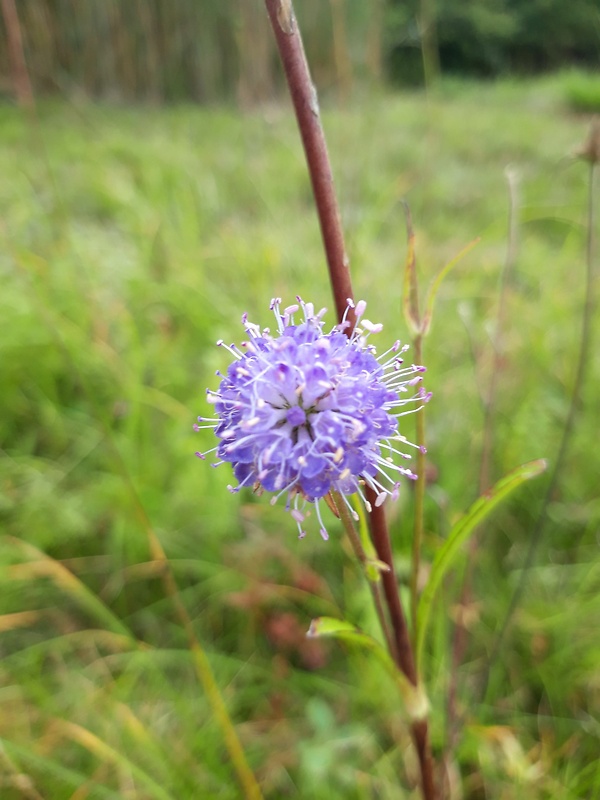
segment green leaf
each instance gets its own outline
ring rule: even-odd
[[[416,652],[417,667],[419,672],[422,659],[422,654],[430,615],[436,593],[444,577],[453,564],[463,544],[481,523],[501,501],[524,482],[542,473],[546,467],[546,460],[539,459],[520,466],[501,479],[490,489],[477,499],[462,518],[453,526],[448,538],[436,554],[429,579],[420,600],[417,613]]]
[[[428,700],[421,686],[414,686],[399,669],[391,657],[379,642],[349,622],[328,617],[321,617],[312,620],[308,633],[309,637],[319,638],[323,637],[334,638],[357,646],[372,653],[390,675],[398,687],[403,700],[405,709],[409,718],[414,721],[426,718],[429,708]]]
[[[472,241],[465,247],[449,262],[443,267],[434,280],[428,291],[425,310],[420,330],[421,335],[426,335],[429,331],[431,324],[435,299],[442,282],[453,268],[481,239],[478,237]]]

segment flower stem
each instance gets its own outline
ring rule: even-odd
[[[346,254],[342,226],[325,139],[321,123],[316,91],[311,80],[300,33],[295,18],[291,0],[264,0],[279,50],[294,107],[306,157],[318,214],[337,314],[340,320],[347,306],[347,299],[353,297],[348,258]],[[393,634],[389,644],[394,643],[391,653],[399,668],[414,685],[419,683],[409,633],[399,596],[388,529],[383,508],[376,506],[374,493],[367,489],[367,496],[372,507],[369,517],[369,527],[378,558],[390,568],[381,575],[384,596],[387,606]],[[434,778],[433,762],[431,757],[427,719],[413,723],[411,729],[420,764],[423,800],[437,800],[438,796]]]
[[[347,534],[355,554],[364,569],[371,593],[376,613],[390,654],[395,654],[395,644],[390,629],[383,604],[380,590],[381,578],[375,583],[369,575],[369,559],[365,551],[359,535],[355,527],[354,522],[346,505],[338,492],[332,491],[331,495],[340,519]]]
[[[372,511],[369,516],[371,535],[379,560],[388,565],[389,570],[381,573],[384,594],[394,634],[395,651],[390,651],[399,668],[416,687],[418,678],[412,645],[398,590],[398,584],[393,563],[393,554],[383,507],[374,505],[375,495],[368,489],[367,496],[372,506]],[[428,800],[436,800],[438,796],[435,780],[433,762],[430,749],[428,723],[424,720],[412,724],[411,730],[420,765],[423,799]]]
[[[283,65],[305,152],[320,225],[337,315],[340,320],[347,307],[347,299],[353,297],[349,268],[349,260],[346,254],[339,210],[333,184],[333,177],[320,116],[317,93],[311,79],[302,40],[290,0],[265,0],[266,5]],[[352,317],[348,314],[348,319],[352,323]]]

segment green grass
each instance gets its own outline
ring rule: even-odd
[[[211,440],[190,430],[197,414],[206,413],[204,388],[216,385],[215,370],[226,366],[216,339],[240,340],[242,311],[267,324],[270,297],[300,295],[331,308],[322,248],[297,133],[287,103],[242,115],[224,108],[120,109],[61,103],[40,106],[35,125],[10,106],[0,107],[0,320],[0,511],[2,522],[0,629],[0,797],[5,798],[235,798],[240,796],[220,732],[196,678],[184,633],[150,550],[146,515],[169,557],[184,602],[267,798],[416,798],[408,737],[387,678],[366,656],[302,637],[313,616],[342,616],[375,631],[366,589],[333,522],[329,544],[315,534],[300,542],[284,510],[248,495],[229,496],[227,467],[214,470],[192,456]],[[405,237],[401,199],[408,199],[415,223],[421,281],[427,281],[470,240],[483,237],[442,287],[425,353],[428,386],[434,393],[427,420],[432,480],[428,489],[426,559],[477,494],[483,412],[480,397],[489,379],[499,280],[506,249],[507,190],[503,172],[509,163],[521,174],[518,259],[510,281],[494,437],[494,478],[532,458],[555,458],[572,388],[583,301],[587,172],[568,156],[588,133],[585,119],[565,115],[559,82],[444,85],[435,96],[388,94],[357,99],[345,109],[325,108],[324,116],[358,297],[368,300],[370,318],[386,324],[382,339],[409,338],[399,309]],[[600,362],[594,355],[548,526],[484,702],[477,699],[483,664],[517,581],[547,478],[528,485],[480,531],[468,656],[458,675],[465,728],[456,754],[465,798],[591,798],[600,792],[598,753],[600,583],[597,421]],[[450,666],[448,643],[459,585],[449,585],[437,606],[426,658],[436,752],[445,745],[444,709]],[[407,487],[391,515],[400,573],[410,554],[411,496]]]
[[[565,73],[562,79],[565,99],[571,109],[578,112],[587,113],[596,113],[600,112],[600,77],[596,74],[579,70],[571,70]]]

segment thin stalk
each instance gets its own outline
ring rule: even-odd
[[[530,537],[529,545],[519,579],[506,612],[487,662],[481,692],[483,698],[487,696],[491,666],[496,661],[512,617],[523,595],[528,573],[532,565],[548,519],[547,510],[559,483],[581,399],[588,365],[592,336],[592,327],[595,305],[595,276],[594,263],[595,247],[594,226],[596,214],[595,201],[597,174],[597,165],[600,160],[600,124],[592,126],[588,149],[580,154],[589,161],[587,220],[585,295],[577,362],[568,412],[554,465],[534,528]]]
[[[381,580],[374,582],[369,575],[369,559],[364,549],[360,536],[355,527],[353,520],[346,504],[337,491],[331,491],[332,498],[340,519],[347,534],[356,557],[363,567],[369,586],[374,606],[378,619],[388,650],[392,655],[395,651],[395,646],[382,600],[380,588]]]
[[[384,8],[385,0],[371,0],[371,10],[366,37],[367,41],[366,64],[371,78],[375,84],[381,80],[383,71],[382,62],[382,41],[384,29]]]
[[[390,651],[400,669],[414,685],[418,686],[418,677],[411,640],[398,590],[398,585],[393,562],[393,554],[383,506],[374,506],[375,496],[370,489],[367,495],[373,511],[368,515],[371,535],[379,560],[388,565],[389,569],[381,575],[385,599],[392,624],[395,644],[395,653]],[[421,772],[422,792],[424,800],[436,800],[439,796],[437,791],[429,738],[428,720],[412,723],[411,731],[418,757]]]
[[[507,169],[506,176],[509,192],[508,239],[505,260],[500,279],[500,291],[494,333],[492,338],[493,356],[488,394],[485,403],[483,441],[479,480],[479,495],[487,490],[493,482],[491,471],[493,451],[493,439],[498,382],[501,372],[504,350],[502,339],[506,321],[509,279],[516,262],[518,239],[518,187],[517,174],[514,169]],[[476,544],[476,539],[470,540]]]
[[[345,18],[344,0],[330,0],[332,27],[334,59],[339,95],[342,102],[346,102],[350,95],[353,81],[352,66],[352,62],[350,57]]]
[[[264,0],[274,33],[291,95],[304,148],[315,199],[338,319],[342,318],[347,306],[347,299],[353,297],[352,287],[340,216],[326,144],[321,122],[316,90],[312,83],[291,0]],[[414,685],[419,683],[408,629],[400,601],[394,568],[389,534],[383,508],[375,505],[374,493],[369,489],[366,493],[373,510],[369,513],[369,527],[378,558],[388,566],[389,570],[382,573],[383,591],[389,614],[395,647],[391,654],[401,670]],[[430,751],[428,723],[424,720],[412,724],[411,729],[420,764],[422,792],[424,800],[437,800],[438,794],[435,785],[433,763]]]
[[[333,177],[324,134],[321,123],[317,92],[311,80],[302,40],[293,11],[291,0],[264,0],[267,9],[283,65],[303,144],[318,215],[337,315],[340,320],[347,307],[347,299],[353,297],[348,258],[346,253],[338,205],[333,183]],[[349,322],[354,321],[349,314]]]
[[[506,322],[509,278],[516,262],[518,242],[518,177],[515,169],[507,169],[506,173],[509,195],[507,248],[503,267],[500,278],[499,298],[492,341],[493,353],[490,379],[487,394],[484,400],[484,421],[483,440],[479,476],[479,495],[483,494],[492,484],[492,470],[495,412],[499,379],[501,374],[504,351],[502,340]],[[457,693],[458,689],[458,672],[466,652],[468,639],[466,627],[459,620],[454,627],[451,649],[451,666],[447,702],[447,710],[449,750],[454,750],[458,733]],[[469,540],[468,557],[459,604],[461,608],[468,606],[473,600],[472,584],[475,559],[478,543],[478,537],[474,536]]]
[[[25,58],[23,44],[21,28],[15,0],[2,0],[2,11],[7,35],[9,56],[15,93],[18,104],[22,107],[31,110],[34,106],[33,92]]]
[[[411,574],[410,586],[411,596],[411,615],[413,642],[415,641],[417,628],[417,614],[419,594],[419,580],[421,553],[424,525],[424,503],[426,483],[426,457],[423,448],[425,444],[425,409],[421,408],[416,415],[416,443],[418,447],[416,459],[416,471],[417,477],[414,488],[414,513]],[[413,344],[415,364],[423,364],[422,351],[423,338],[421,334],[417,334],[414,339]]]
[[[421,42],[421,50],[423,66],[424,80],[426,90],[432,88],[439,76],[440,71],[439,54],[437,34],[435,0],[420,0],[419,23]]]

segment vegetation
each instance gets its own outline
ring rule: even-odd
[[[36,94],[81,94],[121,102],[141,101],[153,104],[189,100],[203,103],[234,99],[245,107],[270,99],[281,84],[279,63],[262,0],[152,0],[125,2],[118,0],[18,0],[22,44]],[[405,0],[301,0],[296,9],[304,35],[311,70],[318,86],[346,97],[350,86],[365,79],[377,83],[383,75],[398,83],[421,85],[424,80],[423,59],[438,62],[442,73],[490,77],[511,74],[537,74],[563,68],[565,64],[596,69],[600,47],[600,13],[597,0]],[[0,48],[0,92],[11,90],[10,46]],[[5,14],[0,14],[0,42],[5,40],[11,26]]]
[[[565,99],[569,106],[575,111],[587,113],[596,113],[600,112],[600,76],[578,70],[571,70],[564,73],[563,82]]]
[[[8,106],[0,107],[0,271],[2,275],[0,358],[0,511],[2,522],[0,621],[0,782],[2,799],[161,798],[240,797],[221,733],[195,671],[194,652],[175,601],[181,601],[210,662],[247,754],[267,798],[413,798],[414,764],[389,677],[363,654],[303,636],[313,616],[345,617],[376,636],[367,589],[334,522],[327,544],[316,533],[299,542],[289,516],[250,494],[229,496],[227,465],[213,471],[192,454],[210,446],[208,434],[191,432],[196,415],[206,413],[205,389],[225,363],[215,340],[240,341],[242,311],[267,322],[269,298],[301,296],[331,308],[321,244],[297,133],[287,105],[243,116],[223,108],[119,109],[63,102],[39,106],[35,118]],[[420,279],[427,281],[476,235],[482,240],[442,285],[424,358],[434,398],[428,408],[430,473],[427,497],[425,556],[427,560],[478,492],[484,411],[481,399],[489,385],[499,284],[507,246],[507,164],[519,173],[517,258],[507,282],[507,313],[493,432],[492,479],[529,460],[544,456],[553,464],[568,408],[580,332],[585,266],[587,167],[568,156],[586,136],[586,121],[563,113],[560,80],[522,85],[443,83],[434,96],[375,94],[324,114],[358,296],[368,300],[370,317],[385,323],[383,337],[408,339],[399,304],[406,239],[400,200],[408,199],[415,223]],[[445,587],[424,659],[435,715],[432,745],[439,754],[449,743],[442,713],[449,684],[456,676],[462,729],[450,768],[459,798],[591,798],[600,792],[597,731],[600,593],[597,419],[600,360],[593,358],[535,564],[523,574],[523,563],[546,485],[542,477],[523,488],[482,528],[474,562],[474,601],[458,608],[463,569]],[[410,559],[412,493],[405,487],[397,504],[389,509],[400,575]],[[468,630],[468,654],[456,674],[446,654],[455,622]],[[522,577],[525,589],[496,659],[487,664],[515,587]],[[165,551],[180,591],[174,596],[156,540]]]
[[[600,12],[596,0],[574,0],[566,4],[560,0],[467,0],[461,3],[454,0],[436,0],[434,17],[432,4],[426,0],[390,0],[388,15],[390,29],[387,34],[392,73],[398,81],[422,80],[421,43],[429,28],[435,28],[435,36],[442,72],[469,75],[489,76],[538,73],[559,69],[568,63],[596,67],[600,43]]]

